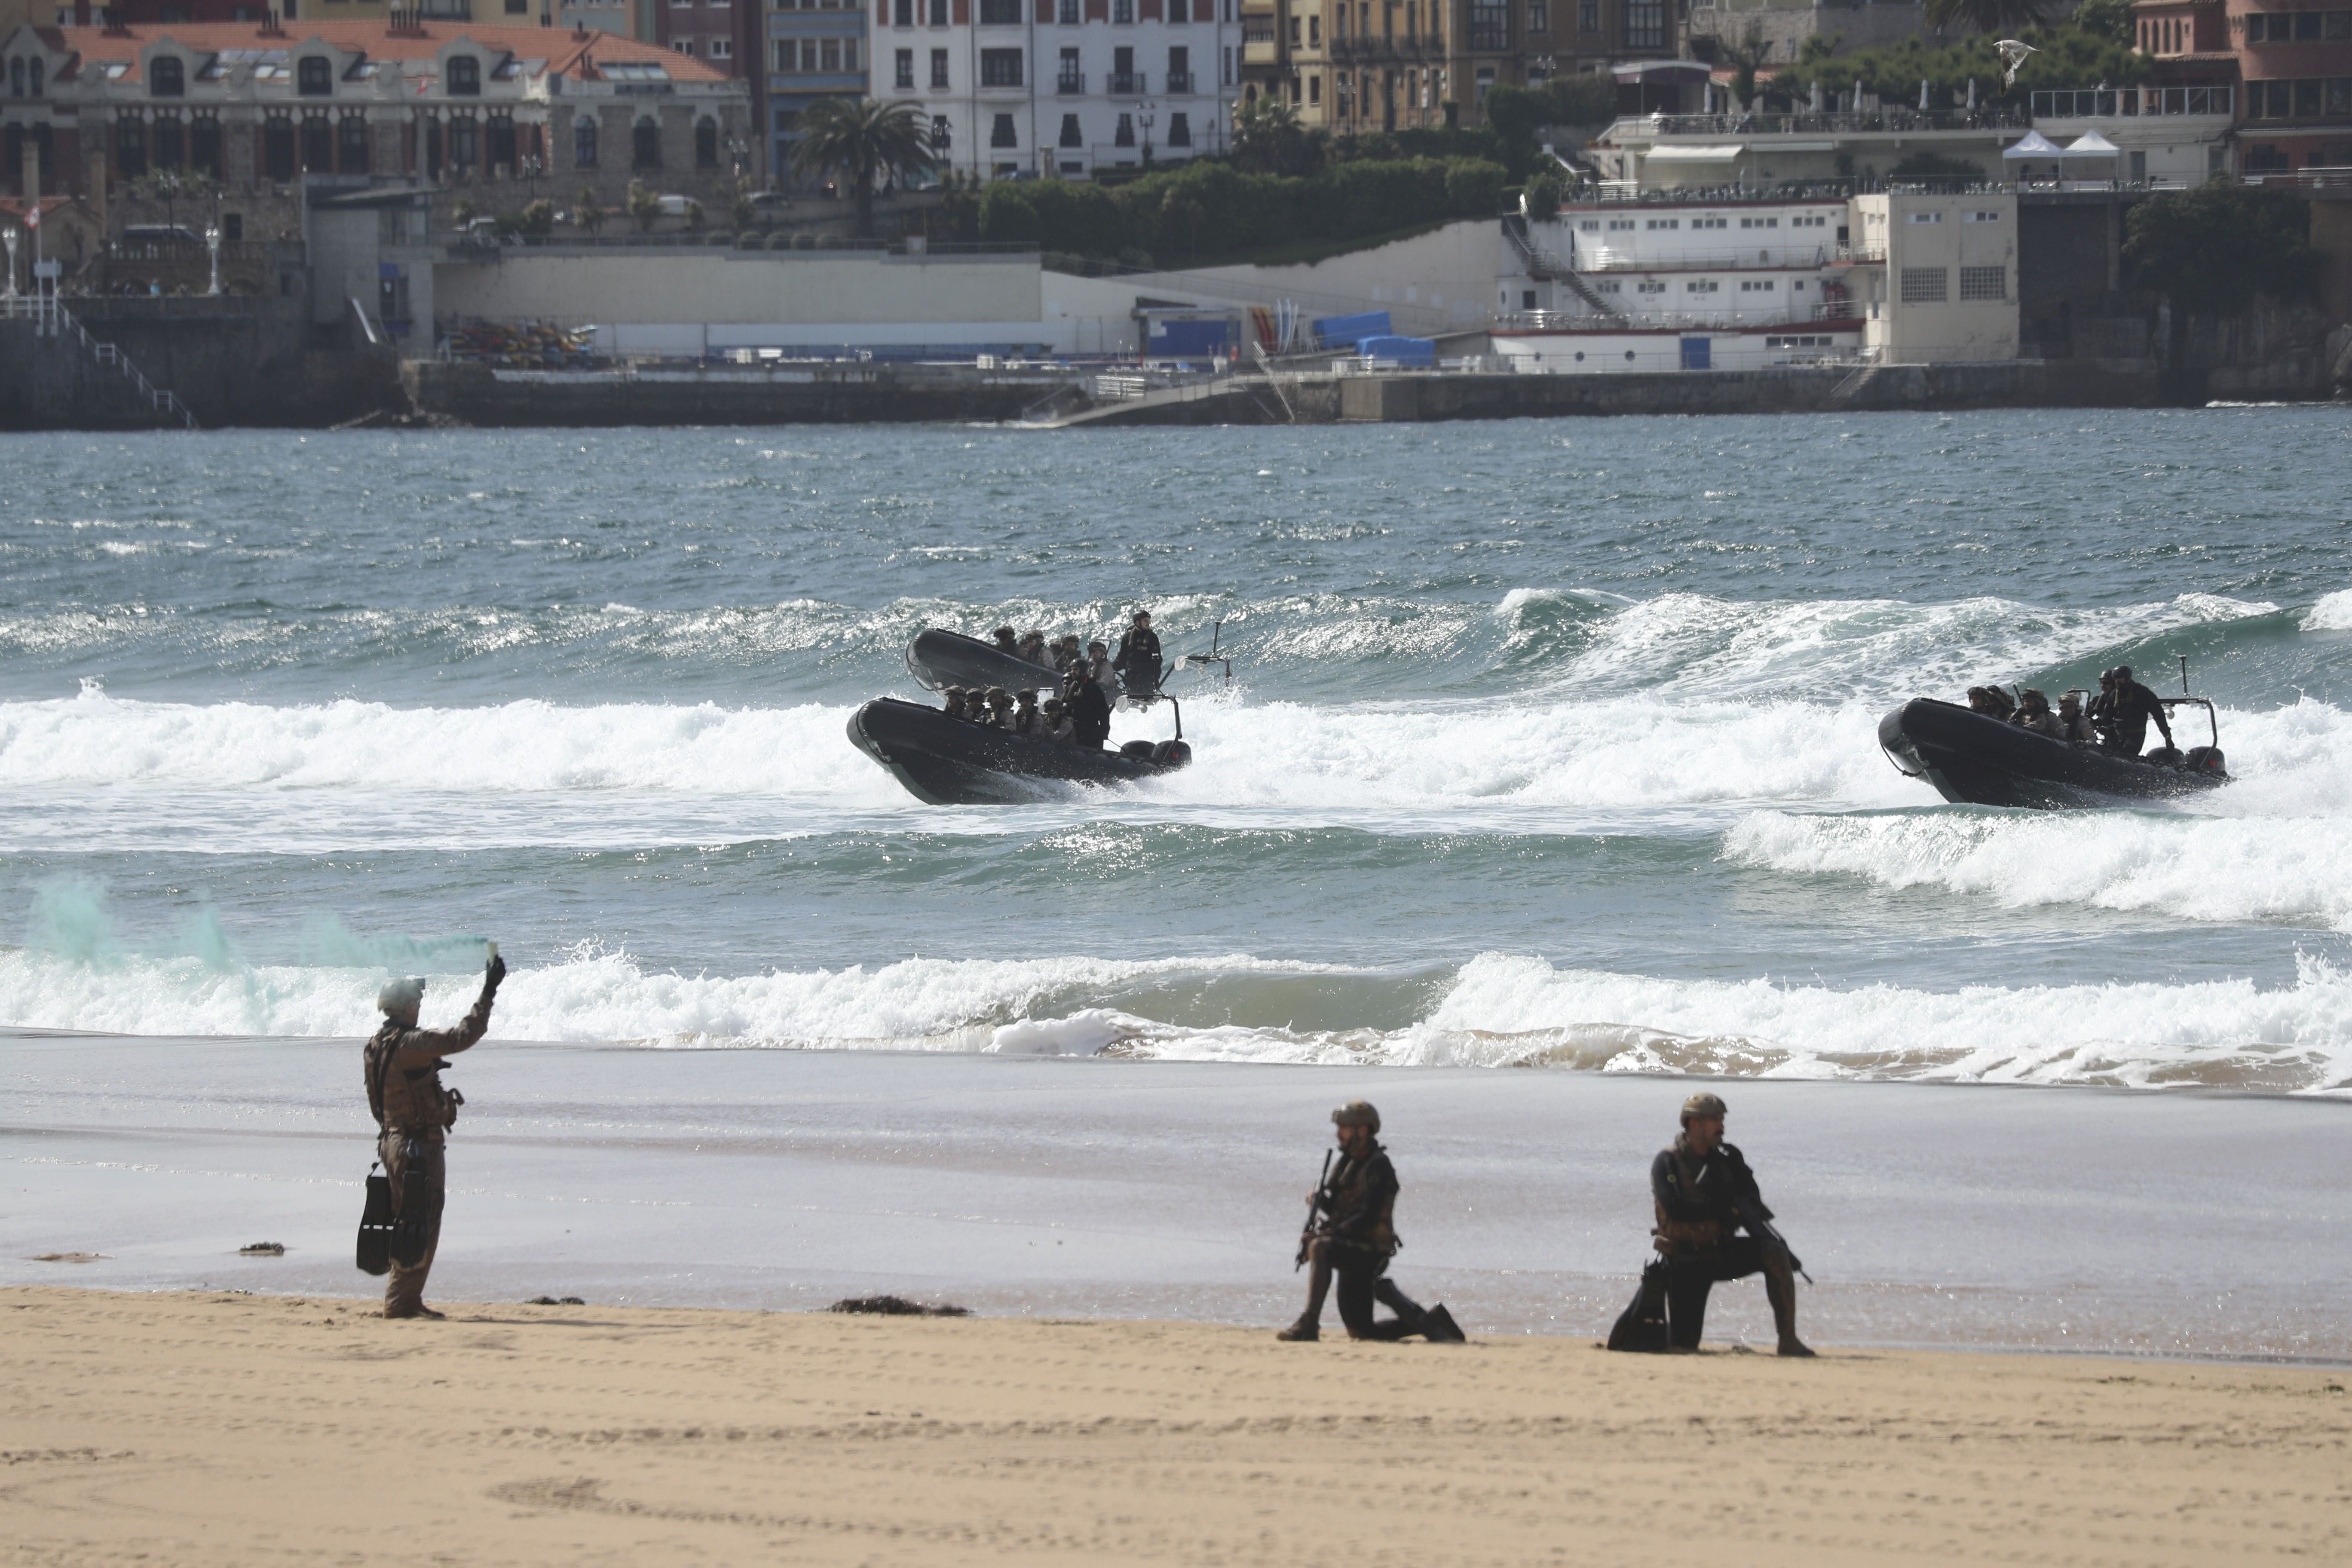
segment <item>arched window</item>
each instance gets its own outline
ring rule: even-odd
[[[184,68],[183,61],[174,57],[157,57],[149,62],[150,96],[177,98],[184,96]]]
[[[596,121],[586,113],[576,116],[573,122],[573,153],[575,168],[593,168],[597,165],[598,147],[598,130]]]
[[[449,161],[453,167],[461,170],[471,170],[480,162],[479,123],[469,116],[453,116],[449,128]]]
[[[698,168],[717,168],[719,160],[718,129],[714,120],[706,117],[698,121],[695,132],[696,163]]]
[[[454,96],[478,96],[480,92],[480,65],[478,58],[467,55],[449,58],[446,66],[446,84],[447,92]]]
[[[660,131],[656,122],[650,119],[642,119],[635,122],[633,132],[633,167],[639,169],[658,169],[662,164]]]
[[[348,174],[364,174],[370,172],[371,157],[371,141],[367,121],[363,114],[345,114],[340,121],[338,141],[338,172]]]
[[[301,167],[304,173],[330,174],[333,172],[333,133],[328,116],[322,110],[305,113],[301,122],[299,146]]]
[[[20,97],[27,96],[26,86],[26,59],[21,56],[10,60],[9,76],[10,91],[12,96]]]
[[[44,95],[44,83],[45,65],[43,59],[33,58],[27,61],[28,73],[29,97],[39,98]]]
[[[264,166],[266,177],[274,183],[284,184],[292,182],[296,170],[296,140],[291,117],[285,114],[271,114],[266,119],[263,138]]]
[[[331,63],[326,58],[319,56],[306,56],[299,60],[298,88],[299,95],[307,97],[331,96],[332,91],[332,70]]]

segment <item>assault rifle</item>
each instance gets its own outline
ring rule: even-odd
[[[1735,1217],[1758,1239],[1773,1243],[1788,1253],[1792,1269],[1803,1278],[1809,1286],[1813,1283],[1801,1260],[1769,1219],[1763,1218],[1756,1204],[1746,1196],[1735,1200],[1733,1210]]]
[[[1314,1234],[1317,1215],[1321,1205],[1334,1152],[1327,1148],[1317,1187],[1307,1199],[1307,1215],[1294,1263],[1294,1273],[1307,1261]]]

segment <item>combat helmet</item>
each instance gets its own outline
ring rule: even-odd
[[[1331,1121],[1339,1127],[1363,1126],[1374,1133],[1379,1132],[1381,1123],[1378,1111],[1369,1101],[1359,1099],[1349,1101],[1331,1111]]]

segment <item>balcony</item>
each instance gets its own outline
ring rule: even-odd
[[[1164,78],[1162,92],[1166,96],[1190,96],[1196,92],[1194,74],[1189,71],[1176,71],[1171,70]]]
[[[1588,273],[1628,272],[1660,273],[1682,271],[1805,268],[1826,266],[1833,249],[1827,243],[1769,244],[1646,250],[1579,241],[1572,249],[1574,270]]]
[[[1063,72],[1055,78],[1055,90],[1057,96],[1083,96],[1086,91],[1086,79],[1083,73]]]
[[[2030,119],[2014,111],[1992,109],[1975,110],[1927,110],[1891,106],[1858,113],[1848,111],[1717,114],[1654,114],[1620,119],[1601,138],[1612,145],[1623,145],[1627,136],[1638,140],[1664,136],[1748,137],[1782,134],[1811,135],[1870,132],[1902,132],[2031,130]]]
[[[1114,72],[1108,74],[1107,80],[1107,92],[1112,96],[1141,97],[1147,93],[1146,74],[1141,72]]]

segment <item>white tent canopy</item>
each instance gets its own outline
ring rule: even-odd
[[[2014,144],[2004,150],[2002,156],[2006,159],[2043,158],[2056,158],[2063,155],[2066,151],[2037,131],[2032,131]]]
[[[2066,157],[2111,157],[2118,154],[2119,148],[2095,130],[2088,130],[2064,150]]]

